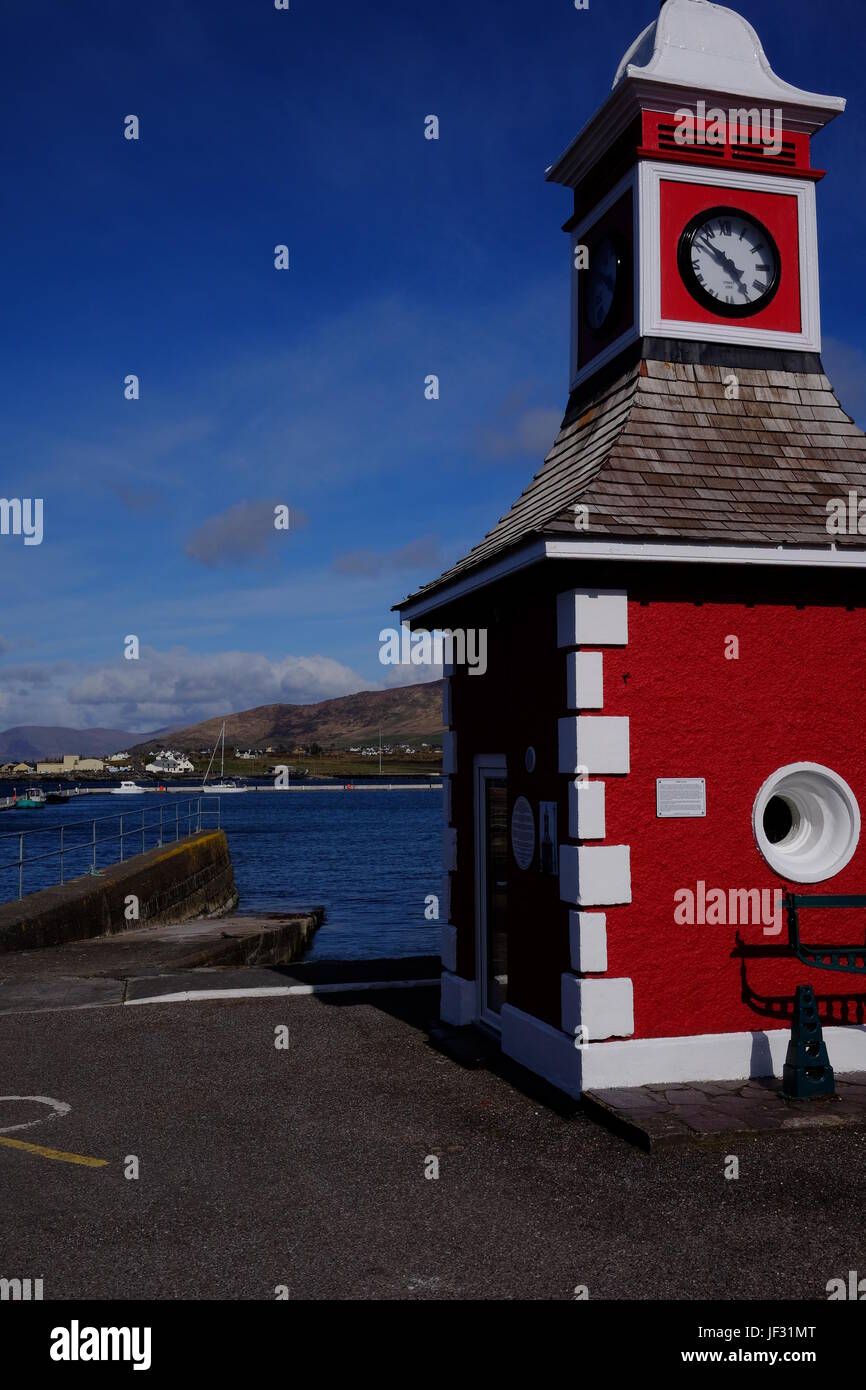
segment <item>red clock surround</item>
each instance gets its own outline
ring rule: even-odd
[[[775,240],[780,256],[780,277],[778,289],[771,302],[752,316],[736,320],[739,326],[785,332],[798,333],[802,331],[798,204],[796,196],[663,179],[660,184],[660,233],[661,255],[660,278],[662,317],[667,320],[724,325],[730,329],[732,320],[702,305],[692,296],[681,277],[677,261],[679,243],[682,232],[695,215],[724,203],[754,217],[765,226]]]

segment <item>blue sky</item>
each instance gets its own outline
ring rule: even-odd
[[[655,0],[591,0],[588,12],[565,0],[439,0],[435,5],[394,0],[293,0],[285,13],[268,0],[149,0],[145,6],[110,0],[7,0],[4,9],[2,496],[44,497],[46,534],[40,547],[0,536],[0,726],[41,722],[147,730],[272,701],[315,700],[395,680],[378,662],[378,630],[394,621],[389,606],[472,546],[516,497],[549,448],[567,398],[569,191],[545,183],[543,172],[604,98],[623,50],[657,11]],[[848,97],[850,109],[815,140],[814,161],[831,172],[818,191],[825,361],[848,410],[866,417],[864,221],[862,6],[850,0],[738,0],[779,75],[802,86]],[[298,523],[287,535],[266,524],[277,502],[289,506]],[[138,142],[123,139],[123,118],[134,112],[142,124]],[[274,271],[275,244],[290,246],[291,270]],[[123,400],[126,374],[140,376],[141,400]],[[441,377],[440,401],[423,399],[427,373]],[[125,635],[139,636],[141,660],[123,660]],[[439,115],[440,141],[424,140],[426,114]]]

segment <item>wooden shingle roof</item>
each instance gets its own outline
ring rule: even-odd
[[[590,396],[574,394],[553,447],[532,482],[487,536],[450,570],[419,592],[424,595],[526,540],[541,537],[683,541],[719,544],[866,548],[866,535],[829,535],[827,502],[855,492],[866,499],[866,436],[845,413],[824,373],[676,363],[642,359]],[[586,529],[575,530],[576,505],[586,508]]]

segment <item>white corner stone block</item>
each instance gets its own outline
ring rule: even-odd
[[[603,705],[603,652],[571,652],[566,655],[567,671],[567,708],[572,709],[601,709]]]
[[[608,970],[606,928],[606,914],[588,912],[570,911],[569,918],[570,959],[573,970],[581,974],[592,973],[604,973]]]
[[[443,682],[442,699],[442,710],[443,726],[449,730],[452,723],[452,687],[450,679],[445,678]]]
[[[579,906],[604,906],[631,903],[630,859],[630,847],[626,845],[602,846],[582,846],[560,845],[560,899]]]
[[[580,979],[570,974],[562,974],[562,1027],[565,1034],[575,1037],[580,1029],[583,1043],[598,1042],[613,1038],[631,1037],[634,1033],[633,988],[631,979]]]
[[[451,972],[456,972],[457,947],[457,928],[451,924],[443,923],[441,928],[440,954],[444,970]]]
[[[624,646],[628,643],[627,620],[627,592],[623,590],[586,589],[565,592],[557,596],[558,647],[581,646]]]
[[[455,732],[445,732],[443,735],[443,775],[454,775],[457,771],[457,736]]]
[[[605,783],[601,781],[587,781],[582,779],[576,783],[571,783],[568,790],[569,806],[569,836],[574,839],[592,840],[605,838]]]
[[[573,774],[584,768],[589,773],[606,774],[628,773],[630,769],[629,748],[629,718],[625,716],[579,716],[562,717],[558,722],[559,742],[559,772]]]
[[[442,1020],[456,1026],[464,1026],[475,1021],[476,1015],[476,987],[474,981],[469,981],[453,973],[444,971],[441,978],[441,993],[440,1016]]]
[[[455,871],[457,867],[457,829],[452,827],[446,827],[443,831],[443,866],[446,871]]]
[[[505,1003],[501,1011],[501,1044],[502,1052],[573,1097],[581,1095],[583,1054],[575,1045],[575,1039],[539,1019]]]

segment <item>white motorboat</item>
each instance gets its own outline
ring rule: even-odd
[[[111,794],[120,795],[140,795],[145,793],[147,789],[138,785],[133,781],[122,781],[119,788],[115,788],[111,789]]]
[[[247,792],[248,788],[233,777],[225,777],[224,770],[225,736],[226,724],[224,720],[220,736],[212,753],[208,768],[203,779],[202,790],[208,794],[230,794]],[[218,747],[221,751],[221,764],[219,781],[208,784],[208,778]]]

